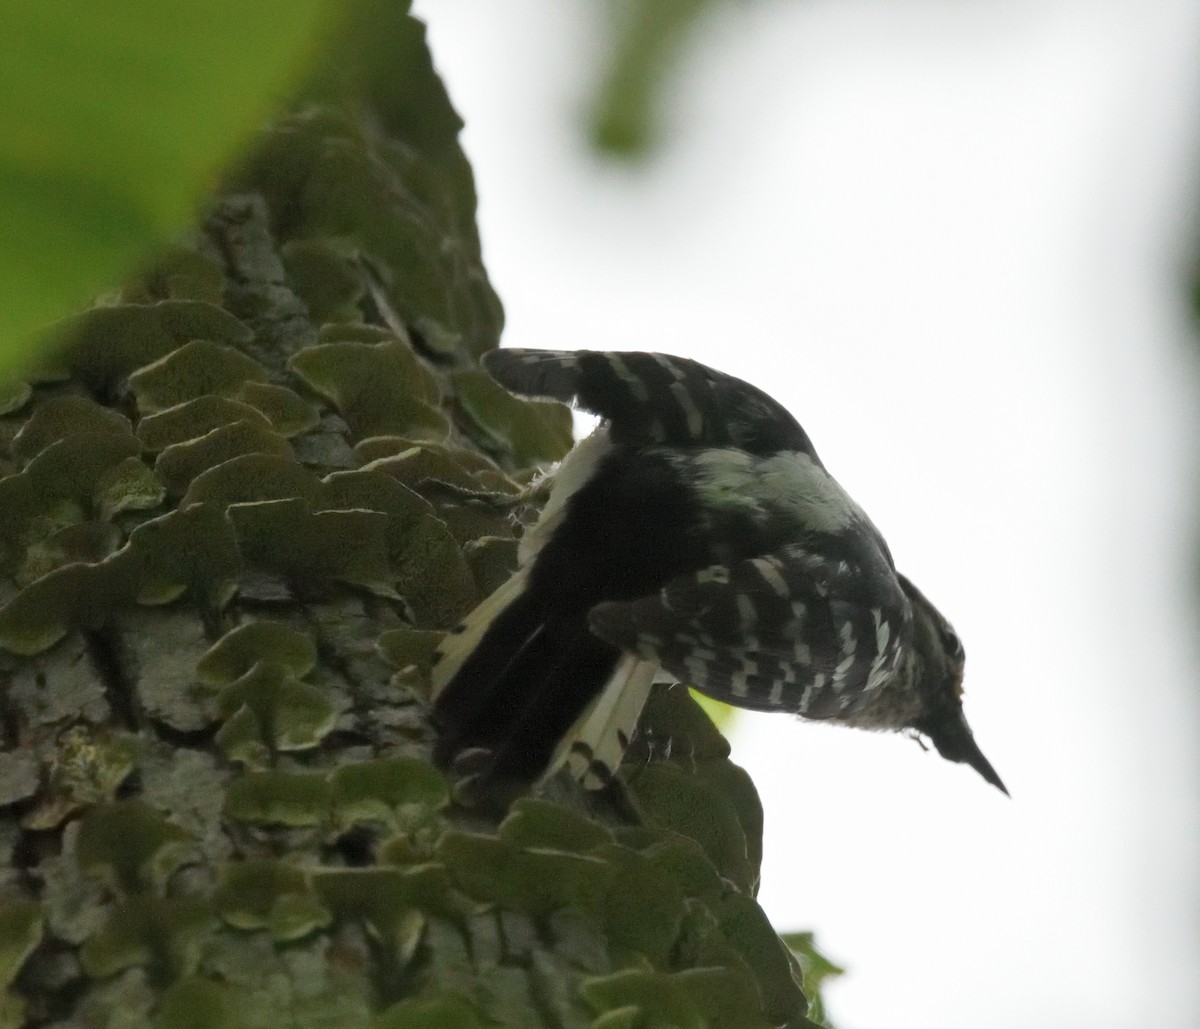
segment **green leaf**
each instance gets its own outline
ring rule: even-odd
[[[0,141],[0,279],[5,288],[0,303],[0,374],[10,373],[45,325],[114,281],[153,246],[191,221],[197,201],[233,150],[285,95],[339,5],[327,0],[248,4],[235,0],[197,0],[180,4],[127,0],[116,13],[109,4],[0,4],[0,108],[6,113]]]

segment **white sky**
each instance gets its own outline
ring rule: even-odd
[[[768,817],[762,903],[780,930],[807,928],[851,972],[827,992],[838,1029],[1130,1029],[1193,1029],[1200,1024],[1200,814],[1197,484],[1198,355],[1181,294],[1199,192],[1192,125],[1200,124],[1200,5],[1179,0],[759,0],[722,6],[676,81],[669,142],[654,165],[632,171],[599,163],[584,149],[578,115],[596,74],[599,5],[545,0],[424,0],[435,56],[467,125],[464,138],[479,184],[485,259],[508,312],[507,345],[662,350],[696,357],[765,387],[801,419],[826,463],[886,533],[898,563],[954,622],[968,649],[967,709],[979,742],[1014,794],[1009,802],[963,767],[950,765],[906,740],[745,714],[734,732],[734,757],[755,776]]]

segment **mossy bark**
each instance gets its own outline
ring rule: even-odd
[[[471,172],[456,140],[460,124],[432,67],[421,27],[395,2],[359,5],[294,108],[267,129],[220,189],[197,230],[116,295],[60,327],[57,356],[6,397],[0,631],[4,747],[0,759],[0,843],[10,859],[0,895],[0,1025],[212,1027],[600,1027],[808,1025],[796,965],[755,902],[762,818],[752,786],[684,690],[662,690],[647,713],[648,738],[673,741],[630,758],[626,776],[644,818],[636,826],[568,787],[518,802],[502,822],[454,804],[452,787],[430,763],[423,672],[436,639],[512,568],[527,469],[560,458],[571,443],[567,410],[510,398],[478,371],[476,357],[498,343],[503,315],[481,264]]]

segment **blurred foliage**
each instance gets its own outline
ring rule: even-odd
[[[693,698],[712,721],[714,725],[723,732],[727,732],[737,718],[737,709],[729,705],[708,697],[696,690],[692,690],[691,693]]]
[[[825,981],[843,975],[845,970],[831,961],[816,948],[813,932],[782,933],[782,938],[798,961],[803,975],[803,986],[809,1001],[809,1017],[824,1026],[830,1025],[826,1018],[821,990]]]
[[[588,121],[593,144],[599,151],[627,160],[640,160],[655,148],[662,135],[659,114],[671,72],[683,54],[689,39],[715,4],[729,0],[607,0],[610,47],[603,76]]]
[[[196,206],[236,143],[244,141],[287,92],[341,5],[333,0],[294,0],[286,5],[244,3],[239,0],[194,0],[179,4],[130,0],[120,4],[0,4],[0,108],[4,113],[0,145],[0,275],[0,378],[17,366],[35,343],[35,334],[49,322],[116,281],[132,263],[194,218]]]

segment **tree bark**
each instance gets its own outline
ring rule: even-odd
[[[422,27],[393,2],[357,6],[291,111],[267,128],[221,187],[197,230],[126,287],[60,328],[58,357],[14,397],[2,422],[10,452],[0,485],[2,535],[0,840],[10,859],[0,898],[1,1026],[316,1027],[808,1026],[797,966],[755,902],[762,816],[752,784],[728,759],[728,747],[681,687],[657,693],[643,723],[646,744],[628,757],[624,773],[640,819],[562,784],[518,801],[502,820],[456,803],[452,785],[430,763],[425,670],[436,639],[511,571],[531,467],[561,458],[571,444],[569,411],[510,398],[478,369],[477,356],[498,344],[503,315],[481,264],[471,171],[456,141],[460,123],[430,62]]]

